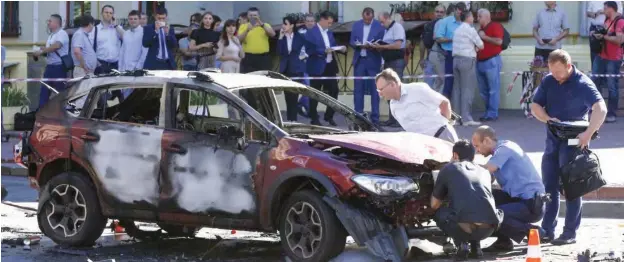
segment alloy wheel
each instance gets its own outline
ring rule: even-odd
[[[47,215],[47,220],[52,230],[60,236],[71,237],[77,234],[86,220],[87,214],[87,208],[85,199],[81,192],[74,186],[66,184],[61,184],[54,188],[51,193],[50,199],[45,207],[45,211]]]
[[[307,259],[311,257],[316,253],[320,246],[323,235],[322,234],[323,227],[321,221],[318,211],[310,204],[306,202],[298,202],[288,210],[286,217],[286,237],[288,245],[292,252],[303,259]]]

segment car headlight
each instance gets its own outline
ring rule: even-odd
[[[393,177],[365,174],[359,174],[351,177],[351,180],[367,192],[381,196],[399,196],[404,195],[409,192],[419,192],[419,187],[413,180],[406,177],[397,176]]]

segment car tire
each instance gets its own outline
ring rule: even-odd
[[[304,190],[293,193],[284,204],[279,217],[279,229],[282,247],[287,256],[294,261],[328,261],[341,253],[345,247],[347,233],[331,207],[324,202],[321,194],[315,191],[308,190]],[[305,242],[303,248],[300,242]]]
[[[159,223],[158,222],[158,226],[165,231],[166,231],[169,236],[178,237],[190,237],[188,238],[194,237],[199,230],[200,228],[196,227],[186,226],[173,224]]]
[[[38,222],[44,234],[56,243],[60,245],[73,246],[90,246],[94,245],[96,240],[101,236],[106,226],[107,219],[102,215],[96,191],[88,177],[79,173],[73,172],[66,172],[56,176],[49,180],[44,189],[49,190],[50,198],[44,198],[40,196],[39,201],[45,201],[44,203],[40,203],[41,209],[38,215]]]

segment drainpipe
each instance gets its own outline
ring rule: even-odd
[[[33,4],[33,11],[32,9],[33,15],[33,19],[34,17],[33,24],[33,50],[36,46],[37,41],[38,43],[39,25],[39,14],[38,1],[34,1]]]
[[[338,22],[344,23],[343,15],[344,11],[344,1],[338,1]]]

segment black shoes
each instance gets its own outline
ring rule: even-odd
[[[483,251],[481,250],[480,243],[479,241],[472,241],[471,240],[470,245],[466,242],[461,242],[457,248],[457,251],[455,255],[455,261],[463,261],[468,259],[469,257],[478,259],[483,257]]]

